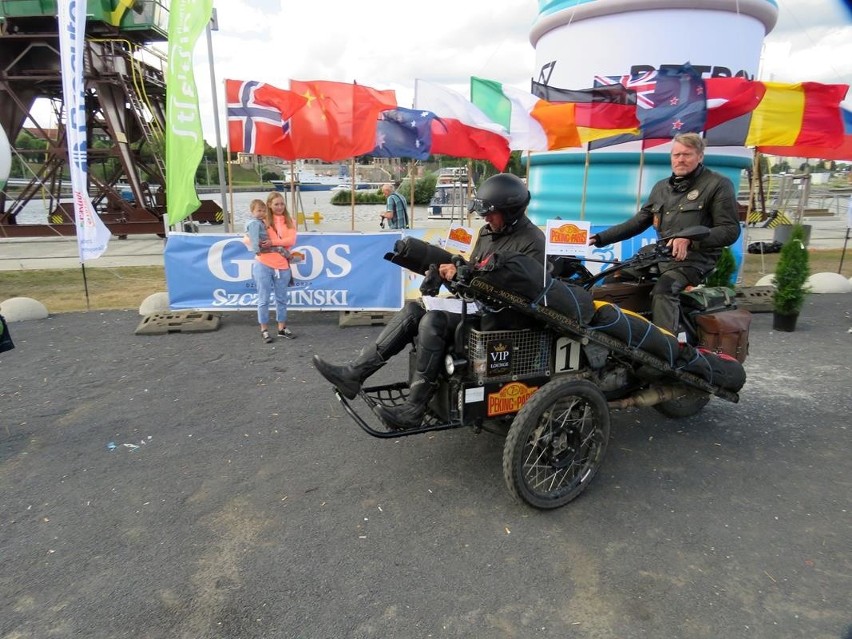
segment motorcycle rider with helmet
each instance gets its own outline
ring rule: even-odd
[[[445,354],[462,316],[458,314],[437,310],[427,311],[418,300],[407,302],[401,311],[393,317],[374,343],[364,348],[353,361],[342,365],[334,365],[314,354],[313,361],[318,371],[347,398],[352,399],[357,396],[364,381],[383,366],[390,358],[403,350],[407,344],[414,343],[416,348],[416,364],[410,380],[410,391],[406,403],[393,407],[378,407],[380,417],[387,426],[394,429],[412,429],[420,426],[428,404],[436,390]],[[501,173],[486,179],[469,205],[469,209],[485,219],[471,252],[469,263],[475,266],[485,265],[493,254],[523,253],[541,262],[545,258],[545,235],[525,214],[531,196],[523,180],[511,174]],[[490,314],[486,309],[481,320],[488,321],[490,330],[516,327],[503,325],[517,318],[508,313]],[[452,281],[458,272],[455,264],[440,264],[437,269],[443,283]]]

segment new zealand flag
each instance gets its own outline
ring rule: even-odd
[[[427,160],[431,153],[432,141],[431,124],[436,115],[430,111],[399,108],[382,112],[376,131],[376,147],[368,154],[377,157],[411,158],[421,160]]]
[[[660,144],[671,139],[676,135],[689,132],[700,133],[704,130],[707,114],[705,83],[700,74],[687,62],[678,68],[663,67],[658,70],[654,91],[652,95],[653,106],[647,111],[641,125],[643,138],[647,140],[658,140]]]

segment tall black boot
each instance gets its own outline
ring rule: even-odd
[[[370,345],[363,350],[353,362],[343,365],[334,365],[324,360],[318,355],[313,355],[313,363],[320,373],[348,399],[354,399],[360,391],[361,385],[365,379],[382,367],[386,362],[379,353],[375,345]]]
[[[443,362],[444,354],[450,329],[445,313],[429,313],[419,326],[418,346],[415,370],[410,381],[410,390],[406,403],[392,407],[379,406],[376,411],[387,427],[394,429],[412,429],[420,427],[428,405],[438,386],[437,382]]]
[[[423,376],[416,374],[411,384],[410,391],[406,403],[392,407],[378,406],[376,410],[386,426],[392,429],[408,430],[417,428],[421,426],[428,404],[438,387],[438,383]]]
[[[318,371],[348,399],[354,399],[360,391],[362,383],[385,364],[389,358],[398,353],[408,344],[412,342],[417,333],[418,324],[425,311],[418,304],[410,302],[394,316],[379,336],[375,344],[365,347],[354,361],[343,365],[333,365],[317,355],[313,355],[313,362]]]

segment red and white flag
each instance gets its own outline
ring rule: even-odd
[[[427,81],[416,79],[415,85],[414,108],[433,112],[437,117],[432,123],[432,153],[452,156],[486,160],[490,162],[500,171],[504,171],[510,156],[509,136],[506,129],[486,116],[477,106],[455,91]]]
[[[307,99],[291,91],[278,88],[272,85],[254,81],[226,80],[226,98],[230,151],[277,157],[290,160],[296,159],[290,134],[290,117],[307,103]]]

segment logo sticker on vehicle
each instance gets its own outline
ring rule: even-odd
[[[519,382],[512,382],[502,387],[499,392],[488,394],[486,414],[490,417],[517,412],[535,392],[539,387],[531,387]]]

